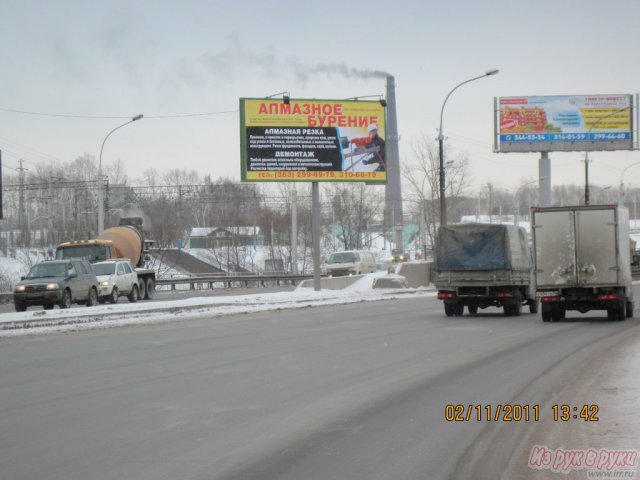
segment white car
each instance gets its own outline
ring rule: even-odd
[[[98,301],[101,303],[108,301],[115,304],[120,296],[127,296],[130,302],[136,302],[139,297],[138,276],[128,259],[120,260],[108,260],[92,264],[92,266],[99,283]]]

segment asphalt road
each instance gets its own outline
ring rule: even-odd
[[[0,480],[196,479],[290,480],[465,479],[498,478],[535,422],[446,422],[446,404],[513,404],[540,405],[540,416],[551,415],[548,402],[569,382],[621,342],[640,335],[640,321],[608,322],[603,316],[576,316],[560,323],[542,323],[538,314],[507,318],[494,309],[475,317],[446,318],[437,300],[409,299],[184,321],[180,323],[0,340]],[[611,428],[604,422],[592,428]]]

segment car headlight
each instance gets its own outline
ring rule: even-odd
[[[110,282],[108,281],[104,281],[100,283],[100,286],[104,287],[108,287],[110,284]]]
[[[48,283],[46,289],[49,290],[58,290],[59,288],[59,284],[55,283],[50,283],[49,285]]]
[[[15,287],[15,292],[25,292],[26,290],[26,286],[22,285],[19,285]]]

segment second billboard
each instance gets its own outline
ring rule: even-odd
[[[632,126],[632,95],[623,94],[619,95],[551,96],[503,97],[498,100],[498,117],[496,121],[496,150],[500,152],[586,151],[601,150],[629,150],[633,149]]]

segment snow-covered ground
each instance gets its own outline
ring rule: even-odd
[[[211,297],[199,297],[170,301],[128,303],[62,310],[57,309],[48,311],[38,309],[21,312],[0,314],[0,336],[29,335],[87,329],[166,322],[189,318],[216,317],[220,316],[327,305],[332,305],[406,297],[410,295],[415,298],[436,296],[433,288],[405,289],[372,289],[374,278],[385,276],[384,271],[366,275],[351,286],[341,290],[324,290],[316,292],[312,289],[299,287],[294,291],[246,295]]]

